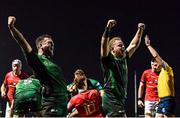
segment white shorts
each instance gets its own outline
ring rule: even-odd
[[[158,106],[159,101],[145,101],[145,107],[144,114],[151,114],[151,116],[155,116],[156,111]]]
[[[11,110],[9,102],[8,103],[7,101],[6,106],[5,118],[9,118],[12,117],[11,114],[10,110]]]

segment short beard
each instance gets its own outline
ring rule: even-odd
[[[50,53],[52,52],[48,49],[50,48],[43,48],[43,54],[46,56],[51,58],[52,56],[53,58],[53,53]]]

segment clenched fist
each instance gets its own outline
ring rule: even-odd
[[[108,19],[107,26],[109,29],[110,29],[116,25],[116,21],[113,19],[109,20]]]
[[[138,28],[140,28],[144,30],[145,28],[145,24],[143,23],[138,23]]]
[[[150,46],[150,40],[148,35],[145,35],[145,44],[146,46]]]
[[[14,22],[15,24],[16,18],[13,16],[9,16],[8,19],[8,26],[9,28],[13,28],[14,26]]]

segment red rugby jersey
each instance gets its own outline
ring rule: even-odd
[[[25,73],[21,73],[20,75],[16,76],[11,72],[13,71],[9,72],[6,74],[3,84],[4,82],[5,88],[7,85],[7,91],[8,89],[7,94],[7,98],[9,102],[10,100],[10,102],[14,99],[14,95],[15,87],[19,80],[21,79],[25,79],[29,76]]]
[[[88,117],[102,117],[102,113],[99,111],[99,107],[100,107],[102,100],[101,102],[101,97],[99,91],[98,91],[94,89],[95,90],[88,90],[84,92],[78,94],[72,97],[70,101],[69,100],[68,111],[71,112],[73,108],[76,108],[79,114],[79,116]]]
[[[153,101],[155,100],[159,100],[158,96],[157,85],[158,81],[157,83],[158,79],[158,75],[154,72],[153,73],[151,69],[147,69],[149,70],[145,70],[142,75],[141,78],[141,82],[145,84],[146,91],[145,96],[145,100]]]

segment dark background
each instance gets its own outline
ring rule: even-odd
[[[180,34],[179,30],[180,26],[180,6],[178,1],[173,0],[169,1],[159,0],[150,0],[148,1],[142,0],[84,0],[80,1],[76,0],[35,0],[37,1],[29,0],[15,0],[3,1],[0,1],[0,55],[1,53],[0,62],[0,83],[1,85],[6,73],[11,70],[11,63],[13,59],[18,58],[22,60],[24,65],[23,68],[25,72],[32,73],[26,63],[20,48],[11,37],[7,25],[7,18],[9,15],[13,15],[17,17],[16,26],[24,35],[33,47],[35,47],[34,41],[41,34],[47,33],[53,36],[55,43],[55,56],[54,58],[58,65],[63,69],[65,77],[69,84],[73,78],[73,72],[78,68],[84,69],[88,77],[94,78],[98,80],[103,84],[102,79],[102,75],[99,58],[100,54],[100,46],[101,36],[104,30],[104,28],[108,20],[112,18],[117,20],[118,24],[113,30],[112,35],[118,35],[122,37],[127,48],[137,29],[137,24],[143,21],[146,25],[146,29],[143,35],[143,37],[146,33],[150,35],[151,43],[158,51],[162,58],[172,66],[174,71],[176,96],[177,103],[176,116],[180,116],[180,95],[178,91],[180,80],[180,73],[178,73],[180,69],[180,58],[179,54],[180,48],[179,46]],[[128,97],[127,104],[127,116],[134,116],[134,70],[137,74],[137,85],[139,85],[140,76],[144,70],[150,67],[150,62],[151,56],[144,44],[144,37],[140,46],[131,59],[129,69]],[[4,108],[4,101],[0,101],[3,110]],[[139,114],[143,114],[141,110],[139,110]]]

